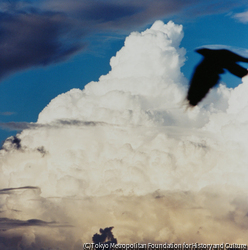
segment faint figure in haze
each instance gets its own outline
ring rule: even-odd
[[[195,106],[204,98],[211,88],[217,84],[220,79],[219,74],[225,73],[224,69],[228,70],[231,73],[241,78],[248,74],[248,70],[244,68],[237,64],[237,62],[248,62],[248,58],[245,58],[225,49],[215,50],[204,48],[202,48],[195,51],[204,56],[203,60],[198,65],[195,69],[195,71],[191,80],[190,85],[187,96],[187,99],[190,105],[191,106]]]

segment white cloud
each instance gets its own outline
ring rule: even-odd
[[[243,12],[239,13],[238,13],[233,16],[233,18],[234,18],[238,20],[243,23],[247,23],[248,21],[248,11]]]
[[[247,103],[245,95],[248,84],[248,79],[244,78],[242,84],[235,89],[228,89],[222,84],[218,89],[214,89],[201,105],[191,110],[186,110],[184,104],[187,89],[186,80],[180,71],[185,59],[185,50],[179,47],[183,35],[182,26],[170,22],[166,25],[157,20],[151,28],[141,33],[134,32],[126,39],[124,47],[110,61],[112,69],[106,76],[102,76],[98,82],[90,82],[83,90],[73,89],[53,99],[40,114],[35,129],[26,129],[21,133],[11,149],[11,140],[8,140],[7,150],[1,150],[1,165],[0,188],[35,187],[40,188],[14,189],[8,193],[0,194],[0,204],[3,217],[20,221],[36,219],[46,222],[56,222],[58,227],[27,227],[10,230],[0,233],[6,240],[0,245],[3,250],[9,239],[32,249],[55,247],[62,249],[82,249],[82,242],[90,242],[92,237],[100,228],[115,226],[113,232],[119,243],[173,242],[178,243],[188,242],[217,243],[227,242],[247,243],[247,215],[248,207],[247,196],[248,154],[247,140]],[[87,122],[93,122],[94,126],[86,126]],[[12,238],[22,234],[23,238]],[[72,228],[62,226],[72,224]],[[70,120],[75,122],[57,122]]]

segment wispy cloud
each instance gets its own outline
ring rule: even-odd
[[[39,187],[29,186],[23,186],[25,187],[10,188],[0,189],[0,195],[5,194],[11,194],[17,191],[22,190],[22,191],[25,190],[29,189],[36,190],[40,190],[40,189]]]
[[[48,124],[39,123],[19,122],[14,122],[0,123],[0,127],[3,129],[9,130],[20,131],[26,129],[30,129],[43,128],[55,128],[63,126],[63,127],[68,126],[90,126],[103,125],[107,123],[101,122],[86,121],[76,120],[71,120],[69,119],[65,120],[61,120],[60,119]]]
[[[10,130],[19,131],[30,128],[35,127],[37,128],[38,126],[41,127],[41,126],[34,123],[33,125],[33,123],[23,122],[9,122],[5,123],[0,123],[0,127],[3,129]]]
[[[248,23],[248,11],[243,12],[239,13],[238,13],[233,16],[233,18],[234,18],[243,23]]]
[[[0,112],[0,115],[3,116],[10,116],[15,114],[15,112],[11,112],[8,111],[4,112]]]
[[[113,32],[124,33],[131,30],[137,29],[157,19],[171,16],[180,13],[184,13],[191,17],[207,14],[225,11],[245,3],[241,1],[207,1],[158,0],[117,1],[109,0],[104,1],[100,0],[85,1],[87,0],[56,0],[24,1],[3,0],[0,5],[0,79],[16,71],[25,69],[36,66],[43,66],[65,60],[76,53],[86,48],[86,37],[93,33]]]
[[[23,11],[19,10],[12,12],[2,12],[0,19],[0,36],[1,34],[0,43],[0,77],[3,77],[17,70],[21,70],[33,66],[45,65],[63,60],[64,60],[84,47],[86,45],[75,41],[71,42],[72,33],[70,36],[72,27],[66,18],[61,14],[53,12],[41,12],[36,9],[34,10]]]
[[[21,220],[5,218],[0,218],[0,230],[6,231],[7,230],[20,227],[28,227],[32,226],[47,227],[70,227],[70,225],[61,225],[55,222],[48,222],[36,219],[25,220]]]

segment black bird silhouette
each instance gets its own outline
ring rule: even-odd
[[[195,69],[195,71],[191,80],[190,85],[187,96],[187,99],[190,105],[193,106],[197,105],[206,95],[212,87],[219,83],[220,78],[219,75],[225,72],[224,69],[228,70],[231,73],[241,78],[248,74],[248,70],[244,68],[237,64],[237,62],[248,62],[248,58],[245,58],[225,49],[215,50],[204,48],[202,48],[195,51],[204,56],[203,60],[199,63]]]

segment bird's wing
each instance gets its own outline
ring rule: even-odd
[[[229,72],[241,78],[248,74],[248,73],[247,69],[246,69],[239,65],[235,63],[231,63],[226,66],[225,67]]]
[[[188,101],[191,106],[195,106],[196,105],[204,98],[211,88],[217,84],[219,80],[220,79],[219,74],[224,72],[222,68],[216,65],[215,66],[213,61],[207,60],[204,59],[196,68],[190,83],[190,85],[187,96]]]
[[[228,56],[228,58],[236,62],[248,62],[248,58],[246,58],[235,53],[230,51],[229,50],[227,54],[226,52],[226,56]]]

